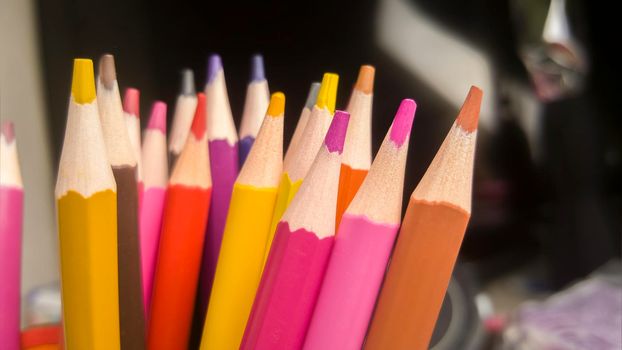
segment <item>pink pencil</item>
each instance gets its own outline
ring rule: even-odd
[[[144,141],[142,147],[142,155],[144,174],[143,181],[144,185],[143,202],[140,211],[139,221],[141,250],[141,260],[143,287],[143,299],[146,315],[149,315],[149,308],[159,242],[168,175],[167,147],[166,142],[166,117],[167,107],[164,102],[157,101],[153,104],[148,126],[144,133]]]
[[[414,100],[407,99],[402,101],[393,122],[373,163],[369,172],[342,218],[313,316],[305,341],[304,349],[361,349],[386,267],[399,227],[401,214],[404,177],[409,137],[416,107]]]
[[[20,278],[23,210],[23,187],[19,165],[13,124],[9,122],[3,122],[0,128],[0,344],[3,350],[20,350]]]
[[[320,148],[309,172],[278,225],[269,255],[242,342],[241,349],[301,349],[312,314],[328,260],[333,244],[338,183],[344,139],[349,119],[348,112],[336,111],[333,119],[325,138],[324,145]]]
[[[137,180],[139,203],[139,211],[142,204],[142,199],[144,188],[141,153],[141,139],[140,116],[140,91],[130,87],[125,90],[123,101],[123,113],[133,154],[137,162]]]

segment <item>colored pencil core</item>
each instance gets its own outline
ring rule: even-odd
[[[374,80],[375,72],[375,68],[370,65],[363,65],[360,69],[357,81],[354,87],[355,89],[363,92],[367,94],[373,93]]]
[[[197,93],[197,106],[195,114],[191,128],[192,133],[194,134],[196,139],[202,138],[206,130],[206,101],[204,93]]]
[[[114,56],[110,54],[104,54],[100,60],[99,71],[100,77],[103,83],[104,87],[108,89],[112,89],[113,85],[116,80],[116,71],[114,59]]]
[[[83,59],[79,58],[74,60],[72,87],[72,94],[76,103],[81,104],[91,103],[96,98],[93,63],[91,59]]]
[[[336,97],[338,85],[339,77],[337,74],[331,73],[325,73],[323,77],[322,83],[317,97],[316,104],[319,108],[327,108],[332,114],[335,111]]]
[[[347,129],[350,116],[349,113],[342,111],[336,111],[332,122],[326,135],[325,139],[325,143],[330,153],[337,152],[340,154],[342,153]]]
[[[285,95],[281,92],[277,92],[273,94],[272,93],[270,103],[267,111],[267,115],[275,117],[281,116],[284,114],[285,100]]]
[[[139,115],[140,105],[139,107],[140,92],[138,89],[132,88],[127,88],[124,95],[123,104],[123,111],[138,118],[140,114]]]
[[[404,99],[401,103],[394,119],[393,125],[391,126],[390,139],[395,143],[397,147],[401,147],[409,136],[414,118],[414,114],[417,106],[414,100],[408,99]]]
[[[208,59],[207,79],[207,83],[211,83],[215,78],[217,74],[221,69],[222,71],[222,62],[221,57],[217,54],[212,54]]]
[[[256,82],[265,80],[265,73],[263,59],[262,55],[258,54],[256,54],[252,56],[251,80],[251,82]]]
[[[474,132],[477,128],[481,102],[483,93],[479,88],[475,86],[471,86],[471,87],[457,118],[456,123],[464,130],[468,132]]]
[[[148,129],[157,129],[161,130],[166,135],[166,117],[167,107],[165,103],[161,101],[155,101],[153,105],[148,125]]]

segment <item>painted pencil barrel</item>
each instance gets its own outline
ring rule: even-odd
[[[92,349],[110,350],[120,348],[118,276],[117,243],[117,200],[115,192],[108,190],[95,193],[87,198],[71,190],[57,201],[59,233],[63,310],[63,321],[65,332],[65,348],[69,350]]]
[[[344,214],[334,245],[310,326],[305,341],[304,349],[361,349],[379,290],[398,229],[399,225],[388,225],[374,222],[364,216]]]
[[[229,206],[234,183],[238,173],[238,148],[237,143],[232,147],[227,140],[216,140],[214,141],[209,141],[209,153],[212,178],[212,201],[209,210],[209,220],[207,224],[200,278],[199,295],[198,300],[201,314],[205,316],[217,263]]]
[[[202,253],[205,235],[205,226],[210,203],[211,189],[202,189],[198,187],[189,187],[181,185],[172,185],[168,188],[163,221],[152,299],[148,336],[148,349],[187,349]]]
[[[0,311],[0,343],[5,350],[20,350],[20,285],[21,265],[23,210],[23,189],[15,187],[0,186]]]
[[[241,168],[243,165],[250,151],[255,140],[255,138],[250,136],[248,136],[239,140],[239,167]]]
[[[149,316],[149,310],[153,285],[153,280],[154,276],[162,222],[162,215],[165,203],[166,189],[155,187],[151,187],[146,190],[143,195],[144,201],[141,210],[139,226],[140,230],[141,254],[141,261],[143,284],[143,297],[145,314]]]
[[[232,199],[210,299],[202,337],[201,349],[234,349],[239,347],[253,302],[256,290],[261,278],[264,256],[264,251],[276,196],[276,188],[258,188],[246,185],[236,184],[233,191]]]
[[[262,277],[262,282],[253,306],[253,314],[248,322],[241,349],[255,349],[259,350],[276,349],[298,349],[302,347],[304,339],[315,305],[328,259],[333,245],[334,236],[319,239],[315,234],[304,229],[299,229],[292,232],[287,222],[281,222],[278,226],[266,270],[267,276]]]
[[[445,294],[470,215],[456,206],[442,202],[435,203],[415,200],[411,198],[379,298],[366,341],[364,349],[427,349]]]
[[[342,164],[340,169],[339,188],[336,213],[336,231],[338,232],[341,219],[346,210],[360,187],[368,172],[368,170],[354,169],[348,165]]]

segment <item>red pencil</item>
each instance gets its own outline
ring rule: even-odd
[[[205,234],[205,229],[211,196],[211,177],[207,141],[205,112],[206,102],[204,93],[199,93],[197,107],[192,127],[184,148],[176,162],[168,185],[153,292],[152,293],[151,318],[149,324],[148,349],[184,349],[188,347],[191,324]]]

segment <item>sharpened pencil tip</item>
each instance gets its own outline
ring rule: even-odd
[[[314,105],[315,105],[320,88],[321,84],[318,82],[313,82],[310,87],[308,95],[306,100],[305,107],[311,110]]]
[[[283,116],[284,112],[285,104],[285,95],[281,92],[276,92],[271,95],[271,97],[267,112],[267,115],[275,117]]]
[[[84,104],[91,103],[96,98],[94,72],[92,60],[88,59],[76,58],[74,61],[72,83],[72,87],[71,91],[75,102],[79,104]]]
[[[180,94],[185,95],[195,95],[196,91],[193,71],[190,69],[186,68],[181,71],[181,81]]]
[[[338,152],[340,155],[342,152],[350,116],[348,112],[338,110],[335,113],[333,119],[329,128],[326,135],[324,143],[325,143],[330,153],[331,152]]]
[[[159,129],[162,133],[166,134],[166,119],[167,107],[166,103],[158,100],[153,103],[150,116],[149,122],[147,128],[150,129]]]
[[[215,78],[218,72],[222,69],[223,69],[221,57],[217,54],[213,54],[208,57],[207,79],[207,83],[211,83]]]
[[[140,98],[140,91],[137,89],[129,87],[125,91],[123,102],[123,111],[138,118],[139,118],[139,114],[140,106],[139,102]]]
[[[481,103],[483,95],[482,90],[475,86],[471,86],[468,94],[462,106],[458,116],[456,122],[462,129],[468,132],[472,132],[477,129]]]
[[[256,54],[252,56],[251,61],[251,76],[250,78],[251,82],[257,82],[264,81],[265,79],[265,72],[264,67],[263,56],[260,54]]]
[[[354,87],[355,89],[361,91],[366,94],[370,94],[373,93],[374,80],[375,74],[375,68],[370,65],[364,65],[360,67],[358,78],[356,83]]]
[[[197,94],[197,105],[191,128],[192,133],[194,134],[196,139],[201,139],[205,133],[206,129],[206,99],[205,94],[201,92]]]
[[[3,121],[0,127],[0,134],[5,138],[6,142],[10,143],[14,140],[15,136],[14,130],[14,126],[13,122],[9,121]]]
[[[101,57],[99,64],[99,76],[105,88],[112,89],[116,80],[116,70],[115,65],[114,56],[110,54],[106,54]]]
[[[333,114],[335,110],[336,99],[339,77],[337,74],[331,73],[325,73],[323,77],[321,86],[317,97],[316,104],[319,108],[327,108]]]
[[[415,101],[411,99],[404,99],[401,103],[395,116],[391,127],[390,138],[397,146],[398,148],[402,146],[405,142],[410,134],[415,113],[417,105]]]

